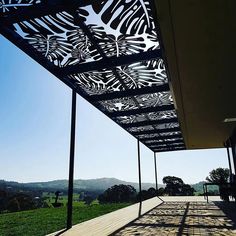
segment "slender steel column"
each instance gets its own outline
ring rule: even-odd
[[[231,181],[232,173],[232,169],[230,157],[229,148],[230,147],[226,146],[228,159],[229,166],[230,174],[230,179]]]
[[[236,145],[234,140],[230,139],[230,144],[232,153],[233,161],[234,170],[236,173],[236,154],[235,145]]]
[[[205,189],[205,185],[203,183],[203,194],[205,200],[206,198]]]
[[[72,94],[72,101],[71,120],[71,128],[70,147],[70,151],[69,170],[69,174],[68,193],[67,214],[67,229],[70,229],[72,226],[72,214],[73,196],[73,188],[74,170],[74,162],[75,144],[75,136],[76,118],[76,93],[73,89]]]
[[[206,195],[207,203],[209,202],[208,195],[208,189],[206,184],[205,186],[205,191]]]
[[[141,204],[142,201],[141,186],[141,175],[140,160],[140,144],[139,140],[137,140],[137,144],[138,154],[138,166],[139,180],[139,191],[140,199],[139,200]]]
[[[155,173],[155,177],[156,189],[158,195],[158,186],[157,175],[157,171],[156,158],[156,154],[154,151],[154,159]]]

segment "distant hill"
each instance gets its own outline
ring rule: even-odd
[[[89,179],[85,180],[81,179],[74,180],[74,189],[77,190],[101,191],[103,191],[110,187],[114,185],[124,184],[127,185],[132,185],[137,191],[138,189],[138,183],[132,182],[128,182],[114,178],[100,178],[96,179]],[[3,181],[0,181],[0,187],[2,183],[6,186],[14,188],[27,188],[40,189],[63,190],[67,189],[68,184],[68,180],[56,180],[45,182],[20,183],[16,182],[8,181],[1,180]],[[145,190],[151,188],[149,187],[154,187],[155,189],[155,184],[151,183],[142,183],[142,189]],[[159,185],[159,187],[163,187],[163,185]]]

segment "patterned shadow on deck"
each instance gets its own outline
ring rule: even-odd
[[[223,211],[219,207],[213,203],[197,202],[167,202],[155,208],[149,212],[112,235],[120,236],[135,235],[146,235],[148,236],[153,235],[163,236],[167,235],[170,236],[175,235],[179,236],[184,235],[200,235],[205,236],[210,235],[214,236],[223,235],[228,236],[232,235],[236,235],[236,228],[234,222],[225,215]]]

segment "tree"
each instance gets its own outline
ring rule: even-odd
[[[94,199],[90,196],[85,196],[84,199],[85,204],[87,205],[91,205],[91,203],[92,203]]]
[[[227,183],[229,180],[230,173],[228,168],[216,168],[218,169],[214,169],[210,172],[208,177],[206,177],[206,180],[211,183]]]
[[[182,195],[187,196],[193,196],[195,191],[194,188],[187,184],[184,184],[182,187]]]
[[[114,203],[123,202],[130,202],[135,201],[136,195],[136,191],[134,187],[130,185],[126,185],[120,184],[122,185],[115,185],[105,190],[103,194],[99,195],[98,199],[100,203],[106,203],[110,202]]]
[[[0,188],[0,214],[1,212],[2,211],[6,209],[6,206],[8,198],[7,199],[8,195],[7,197],[7,192],[5,190],[1,190]]]
[[[11,212],[19,211],[28,210],[36,208],[35,204],[31,196],[22,193],[18,193],[9,198],[9,200],[7,204],[7,210]]]
[[[162,187],[158,189],[158,195],[160,196],[164,196],[165,192],[165,189]]]
[[[157,196],[157,192],[155,188],[152,187],[148,189],[148,194],[150,199],[151,198]]]
[[[184,183],[182,179],[178,177],[172,176],[167,176],[163,178],[163,183],[166,184],[164,191],[161,189],[159,189],[159,192],[162,191],[162,195],[165,193],[171,196],[181,195],[182,196],[193,196],[195,190],[189,185]]]
[[[182,185],[183,187],[184,183],[182,179],[174,176],[167,176],[163,178],[163,183],[166,184],[165,191],[168,195],[173,196],[180,195],[182,190]]]
[[[225,201],[229,201],[229,189],[227,185],[228,181],[229,181],[230,173],[228,168],[216,168],[218,169],[214,169],[210,172],[208,177],[206,177],[206,180],[211,183],[218,183],[219,185],[219,191],[221,199]]]
[[[157,191],[155,190],[156,189],[152,187],[147,190],[142,190],[141,193],[142,200],[146,200],[154,197],[157,196]],[[139,202],[140,198],[140,191],[137,195],[137,199]]]

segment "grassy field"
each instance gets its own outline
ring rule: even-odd
[[[54,232],[59,230],[65,228],[66,222],[66,207],[59,208],[48,208],[25,211],[13,213],[0,214],[0,236],[40,236]],[[96,217],[113,211],[127,206],[129,205],[129,203],[109,204],[99,204],[95,203],[90,206],[85,205],[80,202],[73,206],[73,225]]]
[[[55,201],[55,194],[51,193],[52,194],[45,194],[44,192],[43,197],[47,197],[48,198],[44,201],[48,204],[48,206],[52,207],[52,203],[56,202]],[[81,204],[84,205],[84,203],[80,201],[79,200],[79,196],[81,195],[74,193],[73,196],[73,202],[74,206],[81,206]],[[64,195],[59,197],[58,202],[63,203],[65,205],[66,205],[68,200],[67,201],[67,196]],[[94,201],[93,204],[97,202],[99,201]]]

